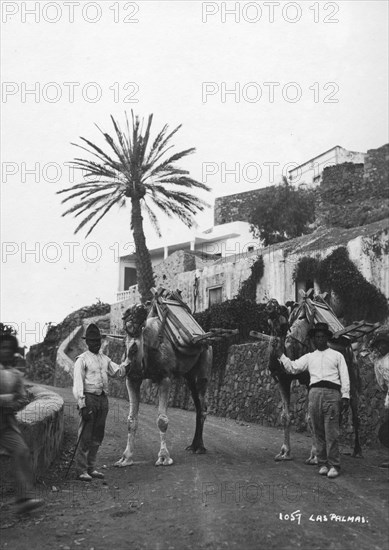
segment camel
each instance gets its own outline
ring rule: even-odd
[[[133,464],[140,400],[140,388],[143,380],[148,379],[159,385],[159,398],[157,418],[157,424],[160,434],[160,448],[155,466],[170,466],[173,462],[167,447],[166,436],[169,422],[167,414],[169,395],[172,379],[177,376],[184,376],[190,389],[196,410],[196,424],[193,442],[185,449],[200,454],[207,452],[203,442],[203,428],[207,413],[206,392],[212,361],[212,348],[204,340],[187,346],[174,346],[165,329],[166,319],[159,319],[155,298],[150,309],[142,304],[136,305],[127,309],[123,316],[124,326],[126,333],[126,348],[125,357],[128,367],[126,382],[129,398],[128,434],[126,447],[120,459],[114,465],[118,467],[125,467]]]
[[[293,310],[289,318],[289,329],[286,336],[275,333],[271,335],[282,339],[285,355],[293,361],[304,354],[314,350],[308,335],[309,329],[313,327],[314,317],[307,307],[308,293],[304,297],[303,302],[299,307]],[[282,420],[284,428],[284,440],[280,451],[275,457],[275,461],[291,460],[290,427],[291,418],[290,411],[290,399],[291,381],[297,380],[308,388],[309,384],[309,373],[305,372],[294,375],[288,374],[281,368],[273,348],[271,348],[269,362],[269,369],[278,384],[282,401]],[[348,338],[339,338],[328,343],[330,347],[340,352],[344,355],[348,369],[350,380],[350,405],[355,436],[352,457],[363,457],[359,439],[358,394],[360,387],[360,381],[358,365]],[[305,464],[317,465],[316,449],[313,442],[310,455]],[[335,318],[340,327],[342,326],[326,303],[326,308]],[[307,414],[307,422],[312,434],[312,428],[309,416]],[[319,296],[314,299],[325,304],[324,298]],[[281,314],[284,312],[280,309]]]

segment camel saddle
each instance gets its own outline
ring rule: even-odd
[[[154,291],[154,303],[153,305],[162,324],[159,338],[162,339],[163,334],[166,334],[173,346],[179,352],[188,355],[196,354],[204,344],[201,340],[206,340],[212,333],[206,333],[193,317],[190,309],[186,303],[182,300],[180,291],[168,291],[165,289],[161,288]]]

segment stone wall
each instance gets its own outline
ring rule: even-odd
[[[57,394],[40,386],[26,384],[26,389],[32,398],[31,402],[17,414],[18,423],[25,441],[30,450],[34,474],[40,476],[58,455],[62,444],[64,425],[64,403],[62,398]],[[9,457],[1,456],[0,481],[0,485],[3,489],[10,484],[10,479],[13,479],[12,472],[13,464]]]
[[[377,150],[369,151],[366,157],[366,165],[360,164],[346,163],[325,168],[323,172],[322,182],[317,191],[317,197],[316,210],[319,223],[329,226],[348,227],[355,227],[373,222],[388,216],[389,212],[389,193],[387,189],[388,173],[387,161],[382,158],[386,147]]]
[[[32,386],[27,390],[34,395],[34,400],[18,413],[17,417],[20,423],[22,434],[31,452],[34,471],[39,474],[44,472],[45,470],[57,456],[62,443],[64,422],[63,413],[64,402],[62,398],[57,394],[45,388],[38,386]]]
[[[156,265],[154,269],[155,286],[157,287],[161,286],[169,288],[171,279],[179,273],[195,270],[196,268],[196,259],[194,255],[182,250],[176,252],[169,256],[162,262]]]
[[[365,160],[364,173],[365,186],[376,196],[381,196],[387,199],[389,198],[388,176],[389,172],[389,143],[379,148],[368,150]]]
[[[249,191],[231,195],[216,198],[214,208],[214,225],[220,225],[231,222],[238,221],[244,221],[248,222],[252,211],[260,200],[261,195],[265,189],[257,189]]]

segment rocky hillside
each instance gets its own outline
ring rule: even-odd
[[[61,342],[78,326],[82,324],[83,320],[99,316],[105,315],[110,312],[110,304],[101,302],[92,305],[83,307],[70,314],[59,324],[50,328],[45,337],[44,341],[31,347],[26,359],[27,363],[26,370],[26,376],[31,380],[45,384],[53,384],[54,380],[55,365],[57,350]]]

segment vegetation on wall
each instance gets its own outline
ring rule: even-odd
[[[256,298],[256,291],[257,285],[261,279],[263,275],[264,271],[264,266],[263,257],[259,256],[251,266],[251,273],[249,277],[241,285],[236,299],[245,300],[250,300],[255,302]]]
[[[292,276],[294,282],[298,281],[302,281],[313,280],[317,278],[318,269],[319,269],[320,262],[317,258],[305,256],[300,259],[295,268]]]
[[[309,233],[313,230],[311,226],[315,219],[315,201],[314,192],[310,190],[295,188],[290,185],[285,177],[283,183],[277,186],[270,186],[262,191],[260,202],[252,212],[249,220],[254,237],[262,239],[265,246],[281,242]]]
[[[317,280],[321,291],[334,292],[342,304],[344,321],[348,324],[354,321],[364,320],[370,322],[382,322],[389,316],[389,308],[387,300],[384,294],[372,284],[367,281],[349,257],[346,247],[339,247],[324,259],[320,261],[314,258],[303,257],[298,263],[294,272],[294,280]]]
[[[372,322],[383,321],[389,314],[389,309],[387,300],[383,293],[373,285],[367,281],[349,257],[346,247],[340,247],[333,252],[328,257],[321,261],[318,273],[318,282],[321,289],[325,291],[333,290],[342,302],[344,310],[344,316],[347,322],[357,321],[362,319]]]
[[[234,344],[240,344],[249,341],[249,334],[251,330],[262,332],[268,331],[268,315],[265,309],[266,304],[258,304],[250,300],[235,298],[212,306],[205,311],[194,314],[195,319],[206,332],[213,328],[238,329],[240,334],[231,337],[225,338],[212,344],[214,354],[213,361],[213,369],[224,369],[226,363],[229,347]]]

